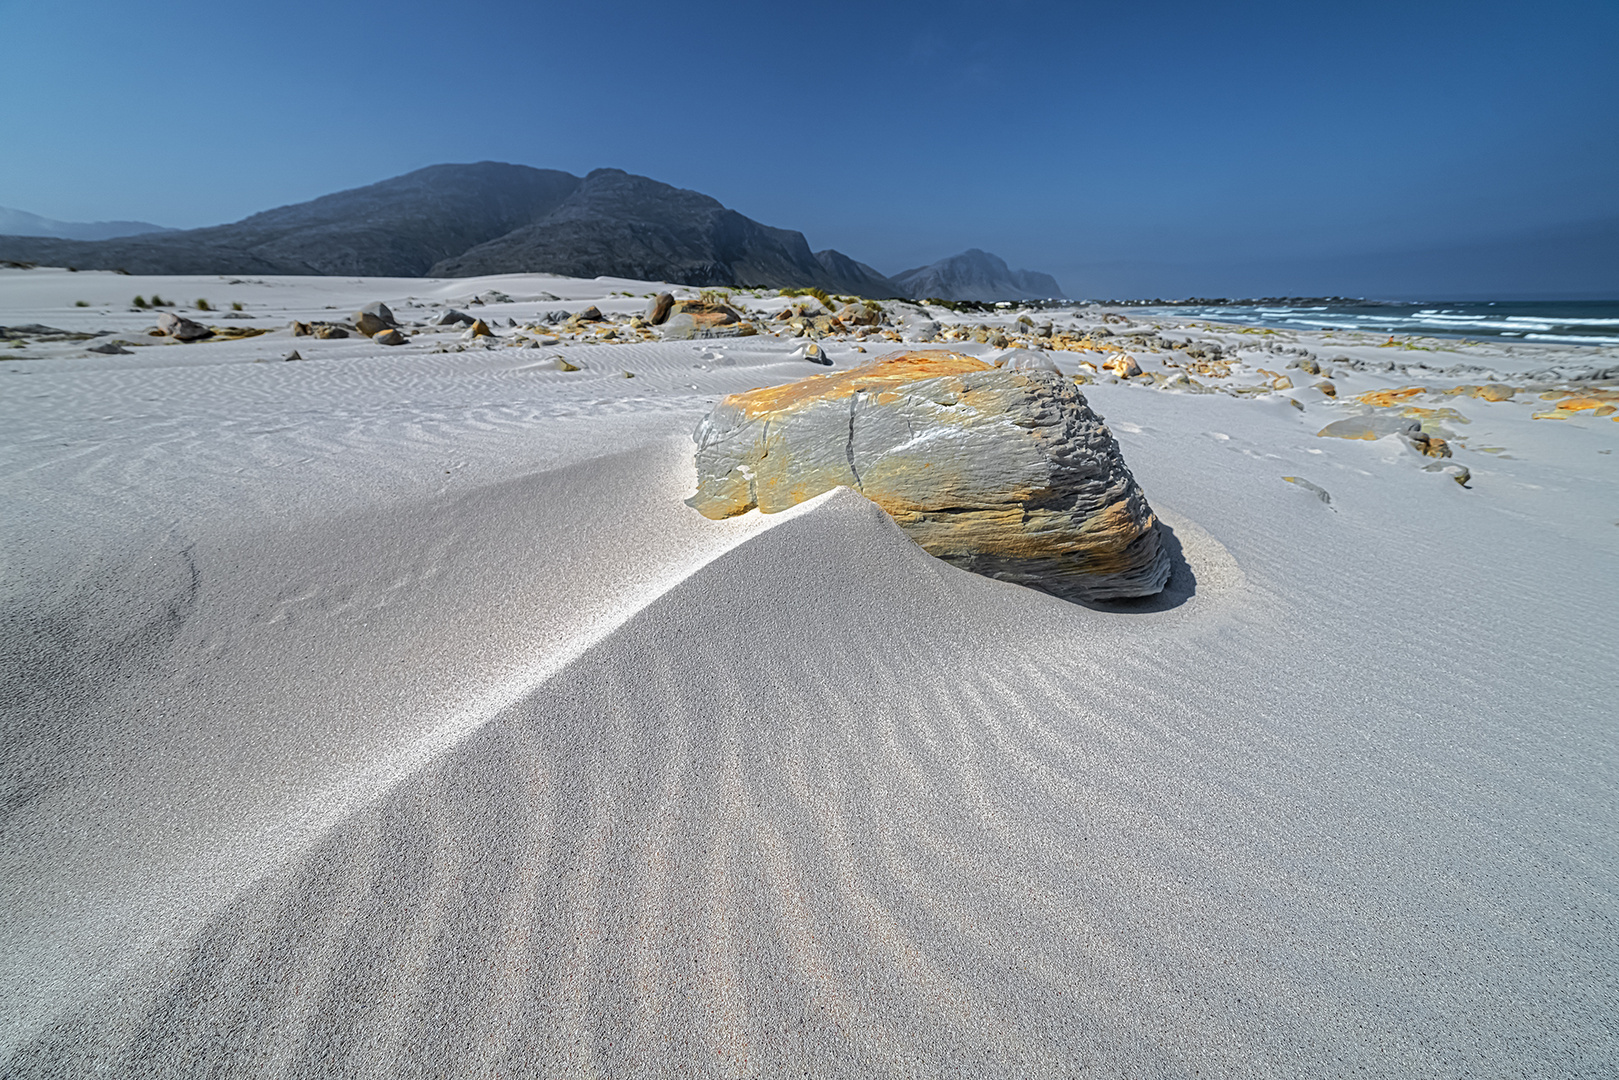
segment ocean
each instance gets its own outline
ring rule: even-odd
[[[1502,301],[1409,303],[1361,301],[1313,305],[1251,304],[1180,305],[1140,309],[1187,317],[1282,328],[1317,330],[1346,330],[1403,335],[1426,335],[1479,340],[1496,339],[1595,346],[1619,344],[1619,300],[1587,301]]]

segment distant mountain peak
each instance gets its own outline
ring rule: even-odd
[[[0,235],[11,235],[91,241],[175,231],[162,226],[144,222],[119,220],[88,222],[68,222],[47,218],[17,209],[0,207]]]
[[[1026,270],[1012,270],[1003,259],[976,247],[959,254],[896,275],[892,278],[909,295],[919,298],[937,297],[945,300],[991,302],[1029,299],[1061,298],[1064,294],[1061,287],[1050,274]]]

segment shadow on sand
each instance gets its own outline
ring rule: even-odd
[[[1185,557],[1182,545],[1174,530],[1160,518],[1157,525],[1171,564],[1171,575],[1163,590],[1153,596],[1111,600],[1071,601],[1089,609],[1124,614],[1149,614],[1167,611],[1180,607],[1197,593],[1197,579],[1194,570]]]

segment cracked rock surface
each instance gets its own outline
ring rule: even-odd
[[[1148,596],[1161,591],[1172,570],[1153,514],[1105,424],[1092,412],[1078,387],[1054,370],[995,368],[976,358],[940,351],[908,352],[858,368],[731,396],[717,405],[695,432],[698,491],[688,503],[709,518],[722,519],[754,509],[775,513],[841,485],[851,487],[882,507],[924,550],[965,569],[1080,601]]]

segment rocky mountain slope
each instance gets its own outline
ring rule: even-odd
[[[834,251],[812,252],[802,233],[761,225],[706,196],[614,169],[597,170],[586,176],[485,161],[474,165],[438,165],[365,187],[261,213],[230,225],[92,242],[40,237],[0,236],[0,260],[157,274],[255,273],[388,276],[461,276],[540,271],[582,277],[609,275],[699,285],[814,287],[874,297],[904,296],[899,286],[871,268]]]
[[[1058,298],[1064,295],[1061,286],[1048,274],[1025,270],[1011,270],[1002,258],[978,249],[969,250],[926,266],[907,270],[893,277],[906,296],[963,301],[993,302],[1005,300]]]

